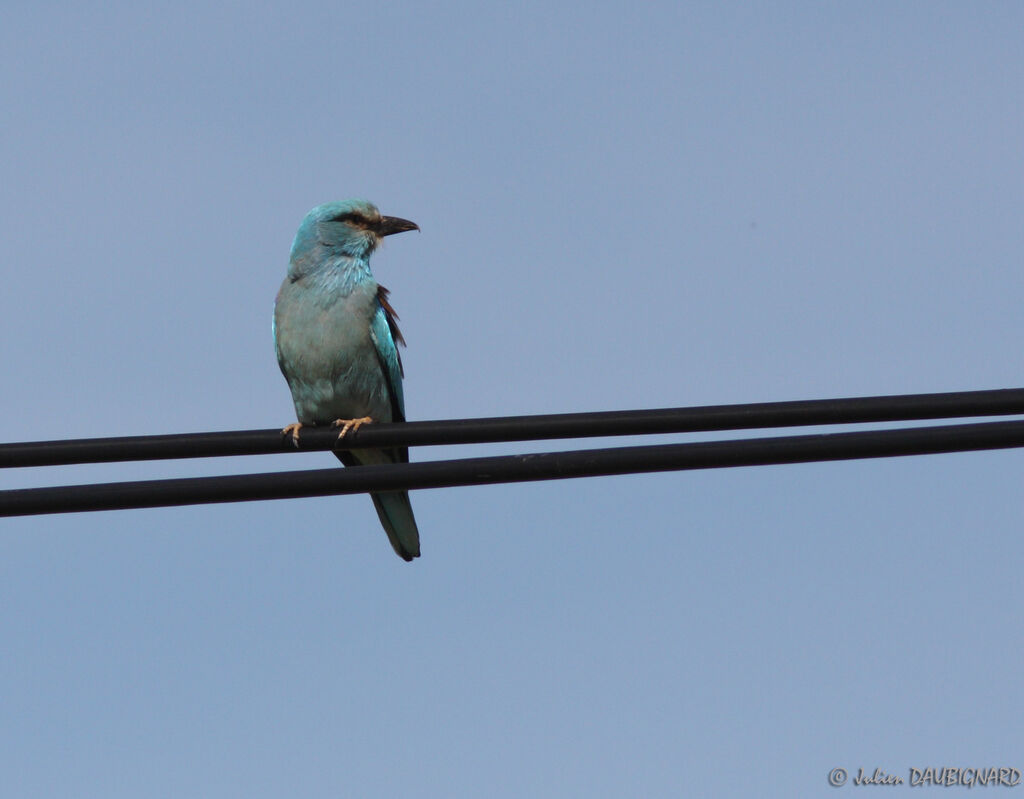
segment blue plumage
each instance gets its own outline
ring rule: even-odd
[[[273,329],[278,362],[291,390],[299,424],[285,428],[297,438],[301,425],[343,424],[341,435],[367,421],[399,422],[405,420],[402,367],[397,345],[403,342],[386,290],[375,282],[368,261],[383,236],[419,228],[407,220],[382,215],[374,205],[358,199],[321,205],[310,211],[299,227],[292,246],[288,272],[276,299]],[[385,492],[370,495],[394,550],[406,561],[420,555],[418,530],[407,492]],[[335,453],[347,465],[408,462],[407,447]]]

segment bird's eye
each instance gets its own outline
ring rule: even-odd
[[[346,223],[354,227],[365,228],[367,224],[365,219],[362,215],[352,212],[339,215],[332,220],[333,221]]]

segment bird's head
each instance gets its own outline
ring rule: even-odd
[[[301,223],[293,243],[291,255],[293,263],[310,259],[318,260],[340,256],[356,258],[367,258],[376,248],[383,237],[397,233],[419,229],[415,223],[396,217],[383,216],[373,204],[363,200],[349,200],[323,204],[311,210]]]

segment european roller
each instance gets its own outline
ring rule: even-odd
[[[419,229],[415,223],[397,217],[383,216],[373,204],[359,199],[323,204],[310,211],[300,225],[292,246],[288,271],[276,299],[273,330],[277,359],[291,391],[298,421],[282,430],[297,444],[302,425],[333,425],[341,427],[339,440],[366,422],[405,422],[402,365],[396,344],[405,343],[397,326],[395,313],[388,302],[388,291],[375,281],[368,261],[384,236]],[[419,534],[407,492],[384,492],[370,495],[395,553],[408,562],[420,555]],[[408,462],[408,448],[362,449],[334,453],[346,466]]]

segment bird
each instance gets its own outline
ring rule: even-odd
[[[276,297],[272,328],[277,361],[290,389],[298,421],[281,430],[297,447],[302,426],[339,425],[339,440],[370,422],[405,422],[403,368],[397,345],[405,345],[387,289],[377,283],[370,268],[370,257],[385,236],[420,229],[415,223],[402,218],[382,215],[375,205],[360,199],[325,203],[310,210],[301,223],[293,241],[287,274]],[[407,491],[389,491],[370,494],[380,521],[395,552],[407,562],[420,556],[419,532]],[[345,466],[408,463],[408,447],[334,451]]]

